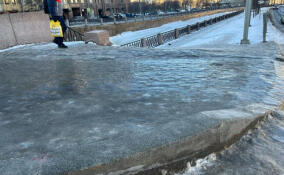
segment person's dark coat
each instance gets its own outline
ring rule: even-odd
[[[48,6],[49,12],[51,16],[51,17],[55,17],[56,15],[56,17],[63,16],[63,5],[62,0],[48,0]]]

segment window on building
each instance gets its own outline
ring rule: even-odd
[[[5,2],[5,4],[9,4],[10,2],[10,0],[4,0]]]
[[[73,0],[69,0],[69,3],[73,3]]]
[[[84,0],[81,0],[81,3],[84,3]]]
[[[89,0],[89,1],[92,5],[93,1],[93,0]]]
[[[74,0],[74,3],[77,3],[77,0]]]
[[[123,0],[120,0],[121,3],[123,3]]]
[[[16,4],[16,0],[11,0],[11,3]]]

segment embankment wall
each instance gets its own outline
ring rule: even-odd
[[[50,35],[49,28],[49,19],[48,15],[47,15],[42,12],[28,12],[26,13],[20,13],[6,14],[0,15],[0,49],[4,49],[12,46],[33,43],[45,42],[49,42],[53,39]]]

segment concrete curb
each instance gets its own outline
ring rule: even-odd
[[[275,43],[276,48],[278,53],[276,56],[276,60],[280,61],[284,61],[284,54],[282,50],[281,49],[280,45],[277,43]]]
[[[248,117],[235,119],[231,119],[226,121],[222,121],[219,125],[204,132],[191,137],[186,137],[174,143],[160,147],[144,152],[135,154],[135,155],[118,160],[113,161],[107,164],[103,164],[79,171],[66,173],[68,175],[83,175],[106,174],[128,174],[151,175],[155,174],[168,175],[174,174],[174,172],[181,171],[185,169],[188,162],[204,157],[214,152],[218,152],[238,141],[242,136],[246,134],[248,130],[253,129],[258,123],[266,118],[266,117],[273,112],[270,111],[256,117]]]

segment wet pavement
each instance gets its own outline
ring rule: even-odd
[[[108,47],[100,47],[92,45],[74,45],[66,50],[60,50],[51,45],[26,46],[6,51],[0,53],[0,172],[4,175],[26,175],[36,174],[47,175],[60,174],[89,167],[134,154],[155,147],[170,143],[186,136],[190,136],[217,125],[222,120],[227,120],[211,111],[228,112],[233,118],[237,112],[248,117],[264,112],[259,110],[253,110],[253,106],[272,108],[278,106],[283,99],[284,64],[275,60],[277,53],[274,43],[263,44],[247,46],[224,46],[174,50]]]

